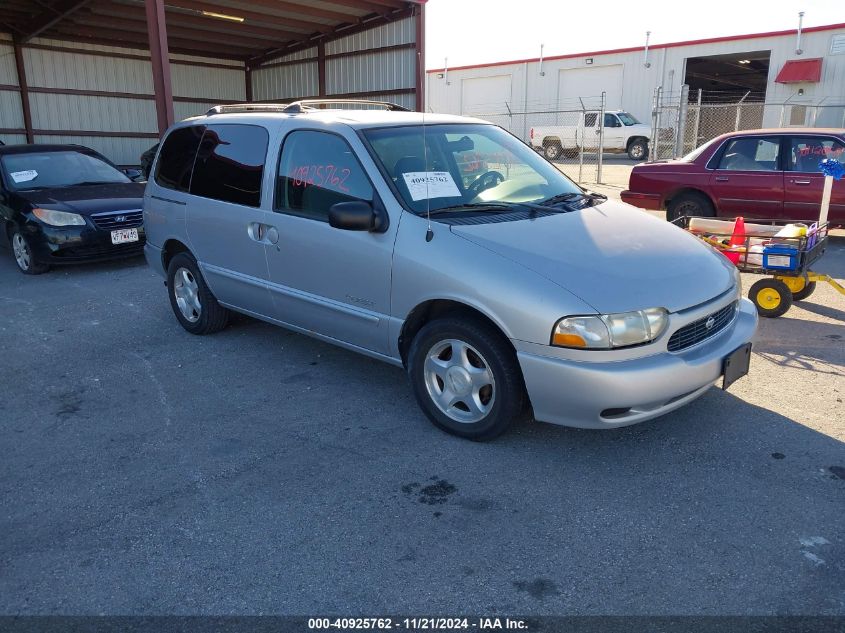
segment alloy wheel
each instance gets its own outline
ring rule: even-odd
[[[13,252],[17,263],[21,270],[28,271],[31,265],[31,256],[28,244],[20,233],[15,233],[12,240]]]
[[[447,339],[439,342],[432,346],[426,356],[424,367],[425,384],[429,397],[442,413],[454,420],[463,423],[474,423],[483,420],[489,413],[494,403],[496,394],[494,377],[488,363],[476,349],[465,342],[455,339]]]
[[[183,317],[189,322],[194,323],[198,321],[202,312],[202,306],[198,295],[199,289],[196,279],[191,271],[186,268],[180,267],[176,272],[174,276],[173,291],[176,302]]]

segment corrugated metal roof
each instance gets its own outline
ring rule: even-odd
[[[309,46],[319,39],[333,40],[362,28],[368,29],[399,20],[413,7],[425,0],[167,0],[165,7],[169,49],[175,53],[243,60],[265,56],[269,53],[285,54],[297,46]],[[66,41],[73,40],[94,44],[147,49],[148,45],[146,8],[144,0],[64,0],[56,11],[44,0],[4,0],[0,5],[0,25],[5,24],[25,43],[38,36]]]

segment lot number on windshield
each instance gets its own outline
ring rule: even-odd
[[[461,195],[450,173],[445,171],[438,171],[436,172],[411,172],[402,174],[413,201],[445,197],[460,197]]]

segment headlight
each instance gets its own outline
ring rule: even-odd
[[[85,220],[81,215],[67,212],[39,208],[35,208],[32,213],[42,221],[47,224],[54,226],[70,226],[74,225],[85,226]]]
[[[737,299],[738,300],[742,298],[742,282],[740,272],[738,268],[734,267],[734,273],[735,291]]]
[[[552,345],[562,347],[593,349],[607,349],[637,345],[653,341],[664,332],[668,324],[668,312],[663,308],[651,308],[640,311],[592,316],[578,316],[562,318],[555,326],[551,338]]]

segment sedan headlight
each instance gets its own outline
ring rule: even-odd
[[[84,218],[78,214],[54,210],[35,208],[32,213],[44,223],[54,226],[84,226],[85,222]]]
[[[551,339],[551,345],[562,347],[592,349],[607,349],[637,345],[653,341],[664,332],[668,324],[668,312],[663,308],[650,308],[645,310],[613,314],[590,316],[576,316],[563,318],[555,325]]]

